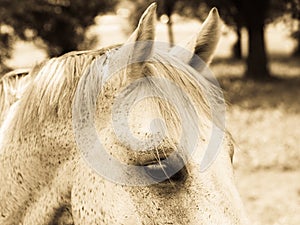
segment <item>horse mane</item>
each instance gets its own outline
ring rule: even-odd
[[[113,46],[99,50],[72,52],[56,58],[52,58],[36,68],[33,76],[27,86],[21,99],[18,103],[16,110],[23,113],[18,113],[14,116],[12,125],[10,126],[13,132],[19,133],[10,137],[17,136],[21,139],[28,129],[35,129],[41,125],[46,120],[64,119],[71,118],[72,106],[72,102],[76,89],[79,88],[79,92],[81,87],[77,87],[80,79],[84,73],[89,73],[88,79],[84,82],[89,82],[88,87],[90,88],[82,95],[89,96],[94,96],[96,91],[100,88],[97,79],[101,82],[103,74],[100,74],[99,68],[103,67],[103,61],[99,60],[101,56],[117,46]],[[193,77],[201,75],[191,67],[172,56],[166,52],[156,51],[153,56],[156,62],[154,65],[152,62],[146,63],[148,68],[159,73],[163,71],[164,76],[168,76],[168,78],[181,85],[187,90],[196,86],[195,81]],[[203,89],[207,90],[215,95],[220,91],[212,85],[204,77],[200,79],[202,87],[196,92],[190,93],[197,102],[195,104],[199,105],[203,114],[207,118],[211,118],[209,111],[209,105],[207,101]],[[171,65],[177,65],[179,69],[186,72],[179,72]],[[162,59],[166,59],[168,63],[161,63]],[[34,126],[32,118],[39,118],[34,121]],[[113,59],[114,54],[111,54]]]
[[[84,70],[97,58],[104,54],[110,48],[104,48],[99,50],[85,51],[74,51],[58,57],[47,60],[35,67],[31,72],[31,78],[26,86],[26,87],[18,104],[14,110],[23,113],[16,113],[11,124],[11,132],[17,131],[11,137],[15,136],[22,137],[23,132],[27,133],[25,128],[33,128],[39,127],[40,124],[47,119],[54,119],[61,116],[68,116],[71,108],[72,108],[72,98],[78,82]],[[38,118],[36,126],[33,123],[32,118]]]
[[[96,98],[95,94],[100,93],[100,89],[104,87],[104,83],[109,80],[110,75],[120,74],[113,81],[115,85],[122,87],[126,82],[128,78],[128,72],[144,73],[145,76],[139,84],[135,85],[131,92],[126,93],[123,100],[129,105],[134,105],[138,97],[142,94],[147,92],[155,96],[162,97],[157,99],[159,110],[163,118],[177,118],[172,114],[173,110],[169,110],[164,97],[171,96],[175,102],[187,102],[192,101],[190,105],[185,105],[186,111],[193,110],[190,107],[196,108],[198,118],[192,118],[187,120],[194,121],[195,126],[207,127],[212,122],[221,129],[224,130],[224,111],[212,112],[216,108],[224,109],[224,102],[221,88],[213,82],[209,76],[211,72],[204,64],[199,72],[178,58],[170,54],[165,50],[155,49],[150,59],[146,60],[143,65],[143,71],[136,71],[126,68],[126,62],[128,59],[121,55],[129,49],[125,47],[123,52],[122,47],[109,53],[106,59],[102,60],[95,60],[91,66],[87,74],[77,88],[79,95],[74,103],[78,106],[84,103],[87,110],[94,108]],[[167,83],[173,83],[181,89],[186,96],[181,95],[173,90]],[[150,77],[165,78],[166,83],[162,82],[157,83],[146,76]],[[83,114],[78,116],[84,118],[86,112],[77,111],[76,113]],[[186,118],[192,115],[187,113]],[[112,74],[106,74],[108,70]],[[177,121],[178,126],[181,121]],[[102,65],[105,61],[105,66]],[[76,109],[81,107],[75,107]]]
[[[0,124],[1,124],[5,117],[11,105],[17,101],[21,96],[24,89],[29,80],[28,75],[30,71],[30,69],[18,69],[7,73],[3,75],[0,81]]]

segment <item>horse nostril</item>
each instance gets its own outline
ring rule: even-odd
[[[170,161],[172,160],[165,159],[158,162],[157,161],[150,164],[144,166],[145,172],[154,180],[158,182],[170,181],[179,182],[183,182],[185,179],[187,175],[187,171],[185,165],[182,163],[177,163]]]
[[[179,182],[184,182],[186,180],[187,174],[187,170],[185,166],[181,169],[181,170],[176,173],[170,178],[172,181]]]

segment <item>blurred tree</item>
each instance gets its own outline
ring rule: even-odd
[[[267,17],[267,11],[270,6],[270,0],[251,0],[253,1],[242,0],[240,3],[241,14],[243,15],[244,22],[248,32],[248,46],[247,68],[245,76],[250,78],[259,79],[269,79],[270,75],[268,68],[268,62],[266,53],[264,33],[265,21]]]
[[[4,63],[5,60],[11,57],[12,44],[14,40],[14,39],[13,35],[8,31],[10,30],[0,23],[0,74],[3,74],[9,70],[9,69]]]
[[[177,0],[169,1],[171,0],[166,0],[162,1],[162,9],[163,13],[165,13],[168,18],[167,22],[168,30],[169,41],[172,46],[174,43],[174,37],[172,25],[172,18],[171,16],[173,13]]]
[[[183,0],[179,2],[177,9],[178,12],[182,12],[179,14],[194,18],[199,18],[202,22],[207,14],[207,12],[213,7],[217,7],[219,11],[221,17],[227,25],[233,28],[237,35],[237,40],[233,47],[233,57],[238,59],[242,58],[241,35],[241,30],[244,25],[244,21],[240,9],[241,6],[240,1],[236,0],[197,0],[185,1]]]
[[[0,0],[0,18],[2,25],[8,26],[13,28],[13,32],[17,37],[27,41],[35,41],[42,40],[50,57],[57,56],[70,51],[79,49],[81,44],[85,41],[85,35],[88,27],[94,23],[94,18],[101,13],[113,10],[115,6],[119,1],[115,0],[105,1],[107,0],[91,0],[87,1],[77,0],[28,0],[24,1],[14,0]],[[2,33],[0,47],[1,54],[0,62],[9,56],[9,47],[11,43],[7,43],[5,36]],[[2,53],[6,49],[6,53]]]
[[[287,9],[290,13],[292,18],[296,20],[297,24],[296,32],[295,30],[292,35],[292,36],[297,42],[297,44],[294,53],[295,56],[300,56],[300,0],[286,0],[287,2]]]
[[[296,55],[300,56],[300,0],[271,0],[271,3],[272,7],[270,8],[268,17],[267,22],[285,22],[286,25],[290,28],[291,32],[291,37],[294,38],[297,43],[294,53],[294,55]]]
[[[174,39],[172,27],[172,23],[171,16],[173,14],[175,3],[176,5],[177,0],[156,0],[157,6],[157,11],[158,17],[163,16],[161,15],[166,14],[168,17],[167,23],[168,27],[169,42],[173,44],[174,43]],[[142,14],[146,9],[154,0],[126,0],[129,2],[133,5],[134,5],[134,11],[133,9],[129,18],[129,22],[132,28],[136,27],[138,23],[138,21]]]
[[[244,77],[255,79],[270,79],[270,74],[268,68],[268,63],[266,51],[265,47],[264,34],[264,29],[268,15],[268,11],[271,7],[270,0],[251,0],[253,1],[245,0],[202,0],[209,8],[215,6],[219,9],[222,19],[230,26],[234,27],[238,37],[236,42],[233,48],[234,56],[238,58],[242,58],[241,49],[241,28],[244,27],[248,30],[248,55],[246,60],[247,64],[247,69]]]
[[[293,32],[292,36],[296,41],[297,42],[293,55],[296,56],[300,56],[300,17],[299,15],[297,19],[298,27],[297,31]]]
[[[294,19],[298,20],[298,31],[294,32],[294,36],[298,41],[298,47],[295,52],[300,54],[300,0],[251,0],[253,1],[245,0],[201,0],[203,1],[191,0],[196,3],[203,2],[210,8],[216,6],[219,10],[222,18],[226,24],[234,28],[238,37],[236,42],[233,47],[233,55],[237,58],[242,58],[241,33],[241,28],[244,27],[248,30],[248,45],[247,68],[245,75],[247,77],[255,79],[268,79],[271,77],[268,69],[268,60],[265,48],[265,44],[264,29],[265,25],[274,21],[280,19],[288,13],[290,13]],[[195,6],[191,9],[199,10]],[[182,0],[183,3],[187,1]]]
[[[247,29],[249,37],[249,50],[247,60],[247,69],[245,75],[247,78],[258,79],[270,79],[270,74],[268,68],[268,62],[265,48],[264,35],[264,28],[268,15],[268,11],[271,5],[269,0],[225,0],[178,0],[174,1],[170,0],[162,0],[157,2],[161,4],[160,11],[161,14],[167,14],[166,8],[162,6],[168,5],[171,11],[167,12],[170,16],[173,12],[177,12],[181,15],[191,17],[195,17],[203,20],[207,13],[203,13],[203,11],[207,11],[208,8],[215,6],[219,9],[221,16],[227,24],[234,26],[240,38],[240,29],[244,26]],[[238,42],[234,47],[237,56],[241,58],[241,45],[239,37]],[[144,8],[149,4],[150,0],[139,0],[138,8]]]

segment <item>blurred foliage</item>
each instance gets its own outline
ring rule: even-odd
[[[267,5],[266,14],[265,19],[266,19],[265,23],[270,23],[277,19],[282,19],[282,15],[291,14],[293,18],[299,18],[300,6],[300,0],[268,0],[260,1],[257,4],[256,1],[238,0],[157,0],[158,6],[158,15],[167,14],[165,5],[173,5],[171,8],[173,9],[172,13],[177,13],[182,16],[190,18],[196,18],[202,21],[206,18],[207,14],[212,7],[217,7],[219,11],[220,15],[227,25],[235,27],[238,23],[244,24],[243,11],[250,11],[257,6]],[[132,20],[134,25],[136,25],[138,19],[146,8],[154,1],[152,0],[126,0],[135,4],[135,9],[132,14],[131,20]],[[255,8],[258,10],[260,8]]]
[[[88,42],[85,39],[85,35],[87,30],[90,25],[94,24],[94,18],[101,13],[105,13],[113,10],[115,6],[119,1],[117,0],[91,0],[87,1],[77,0],[28,0],[24,1],[16,0],[0,0],[0,25],[12,28],[12,32],[8,33],[0,29],[0,53],[0,62],[9,57],[11,45],[14,40],[11,36],[15,36],[23,40],[41,42],[46,45],[47,52],[50,57],[57,56],[70,51],[79,49],[82,46],[86,46]]]
[[[125,1],[133,7],[131,7],[131,12],[129,17],[129,21],[131,28],[130,32],[137,26],[139,19],[140,18],[142,14],[151,3],[156,2],[157,4],[157,11],[158,17],[165,13],[163,8],[162,6],[163,0],[156,0],[158,1],[150,0],[127,0]]]
[[[226,24],[232,27],[236,32],[238,37],[233,49],[233,55],[238,58],[242,58],[241,49],[241,28],[245,27],[248,32],[248,49],[249,49],[246,61],[247,65],[247,69],[245,73],[246,77],[254,79],[262,79],[267,80],[271,78],[268,67],[268,59],[265,47],[264,39],[264,29],[266,24],[273,22],[284,17],[288,14],[290,14],[292,18],[299,20],[299,0],[225,0],[158,0],[159,15],[168,14],[170,22],[170,14],[177,13],[182,16],[196,18],[203,21],[207,15],[208,11],[213,7],[217,7],[219,9],[220,15]],[[143,11],[152,1],[146,0],[135,1],[136,9],[133,14],[132,19],[132,24],[136,23],[137,19]],[[299,31],[294,35],[300,38]],[[170,28],[172,23],[171,21],[169,26]]]
[[[5,59],[7,59],[11,57],[12,45],[15,39],[13,35],[8,31],[10,30],[4,31],[6,30],[1,29],[3,26],[2,27],[0,22],[0,75],[8,71],[10,69],[2,63]]]

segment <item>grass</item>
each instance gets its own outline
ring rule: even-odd
[[[220,59],[215,60],[211,68],[224,90],[225,97],[229,105],[227,111],[227,127],[234,137],[238,149],[235,154],[234,163],[238,187],[253,225],[300,225],[300,153],[299,149],[300,143],[300,99],[300,59],[274,56],[270,59],[270,71],[279,79],[275,82],[266,83],[243,79],[242,75],[246,69],[243,61]]]

